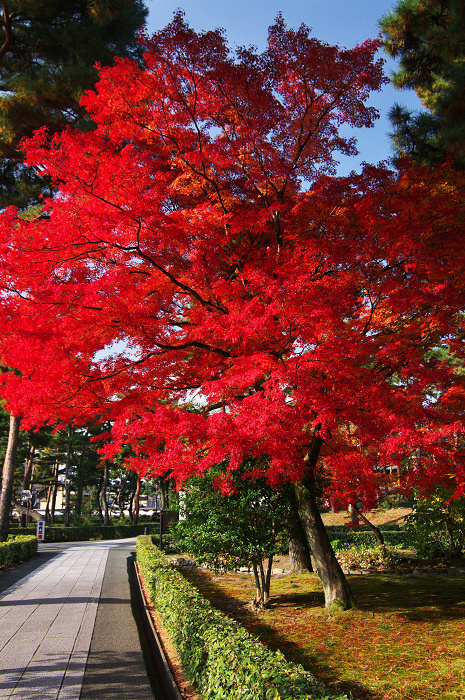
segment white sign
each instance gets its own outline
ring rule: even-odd
[[[37,524],[36,532],[36,536],[38,541],[43,542],[45,537],[45,521],[38,521]]]

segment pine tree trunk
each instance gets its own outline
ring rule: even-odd
[[[64,526],[69,528],[70,524],[70,484],[69,480],[70,472],[71,452],[72,446],[72,433],[70,425],[68,428],[68,443],[66,461],[65,467],[64,492],[65,496],[64,513]]]
[[[23,490],[29,490],[31,485],[31,480],[33,471],[35,451],[35,448],[32,444],[29,448],[29,455],[25,465],[25,471],[23,483]]]
[[[313,473],[317,462],[322,443],[322,438],[315,436],[310,447],[306,460],[307,464],[307,473],[301,481],[294,484],[295,492],[300,516],[324,591],[326,608],[335,603],[339,603],[345,610],[356,606],[355,600],[342,570],[336,558],[318,508],[315,492]]]
[[[50,524],[50,503],[52,491],[53,487],[51,482],[47,489],[47,494],[45,512],[44,517],[46,522]]]
[[[35,451],[35,447],[33,445],[29,445],[29,455],[27,460],[25,463],[25,469],[23,483],[23,491],[30,490],[33,471]],[[29,508],[19,510],[21,513],[21,523],[22,527],[26,527],[29,523],[30,519],[29,514]],[[28,503],[29,506],[29,500]]]
[[[19,438],[20,418],[11,414],[10,417],[8,443],[4,462],[2,478],[2,489],[0,495],[0,542],[4,542],[8,539],[11,502],[13,493],[14,481],[15,461]]]
[[[53,474],[54,482],[52,486],[51,499],[50,522],[52,524],[54,523],[55,515],[56,503],[58,487],[59,465],[57,461],[54,466]]]
[[[105,459],[104,468],[103,486],[102,488],[101,495],[103,510],[103,522],[104,526],[109,526],[109,513],[107,493],[108,479],[108,463]]]
[[[102,475],[101,479],[98,485],[98,487],[96,493],[96,502],[99,519],[102,526],[104,523],[104,518],[102,509],[101,504],[101,493],[103,485],[104,477],[104,475]]]
[[[158,485],[160,494],[160,511],[168,510],[169,504],[168,499],[168,495],[169,485],[168,480],[164,477],[160,477],[156,480]]]
[[[27,519],[29,522],[32,518],[36,521],[40,521],[44,520],[44,516],[37,511],[31,508],[24,506],[13,498],[12,502],[15,508],[21,515],[28,516]]]
[[[76,497],[75,512],[74,517],[75,523],[82,515],[82,509],[83,499],[84,485],[83,466],[86,444],[85,440],[87,436],[83,436],[82,443],[80,459],[77,463],[77,476]]]

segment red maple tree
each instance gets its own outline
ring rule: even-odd
[[[280,16],[270,29],[268,49],[262,55],[244,47],[231,55],[221,30],[196,34],[178,13],[171,24],[146,41],[145,69],[125,59],[101,71],[101,82],[83,100],[97,126],[92,133],[67,132],[50,140],[42,130],[26,145],[29,161],[51,178],[58,191],[34,220],[24,220],[8,209],[1,220],[1,359],[19,371],[4,375],[3,393],[28,426],[49,421],[110,420],[113,425],[107,458],[129,443],[134,451],[128,465],[142,474],[161,474],[170,468],[179,482],[222,461],[228,465],[218,487],[229,490],[228,473],[250,456],[272,482],[293,481],[301,515],[325,591],[327,606],[337,599],[348,608],[354,601],[333,553],[316,504],[323,484],[331,497],[343,505],[360,498],[372,503],[387,470],[398,465],[404,483],[425,489],[453,474],[459,496],[465,484],[462,449],[463,374],[461,368],[464,296],[464,247],[456,243],[463,235],[463,183],[457,175],[409,168],[394,173],[383,167],[366,166],[361,175],[334,177],[335,153],[355,153],[354,140],[341,136],[340,125],[371,126],[377,112],[364,102],[383,83],[382,64],[374,59],[378,44],[373,40],[347,51],[312,39],[306,26],[288,30]]]

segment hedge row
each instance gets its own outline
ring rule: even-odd
[[[156,534],[159,530],[159,523],[143,523],[136,525],[121,525],[107,526],[85,525],[68,527],[51,525],[45,525],[45,542],[54,542],[77,541],[120,539],[134,537],[145,533],[150,534]],[[31,534],[31,529],[25,528],[10,528],[10,534],[19,535]]]
[[[372,548],[378,545],[375,535],[372,531],[358,528],[352,529],[345,526],[327,526],[327,530],[331,541],[337,540],[339,544],[339,548],[347,549],[355,547],[365,547]],[[406,530],[400,526],[384,526],[379,528],[383,536],[386,546],[406,549],[415,548],[419,545]]]
[[[0,543],[0,566],[16,564],[26,560],[34,556],[37,552],[37,540],[35,536],[29,535],[21,535],[4,542]]]
[[[193,685],[206,700],[278,700],[292,698],[303,700],[329,699],[348,700],[346,695],[331,695],[324,686],[300,666],[287,662],[281,652],[273,652],[268,649],[237,623],[214,609],[184,577],[169,564],[164,554],[153,545],[151,536],[142,536],[137,538],[137,561],[152,601],[161,616],[180,657],[183,668]]]

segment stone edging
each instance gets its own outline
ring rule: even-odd
[[[465,575],[465,568],[454,568],[452,567],[448,568],[444,567],[442,568],[409,568],[393,570],[393,569],[384,570],[370,569],[363,570],[359,569],[355,570],[347,569],[343,569],[343,573],[346,575],[371,575],[375,574],[392,575],[409,575],[418,576],[426,574],[433,575],[445,575],[456,576]]]

